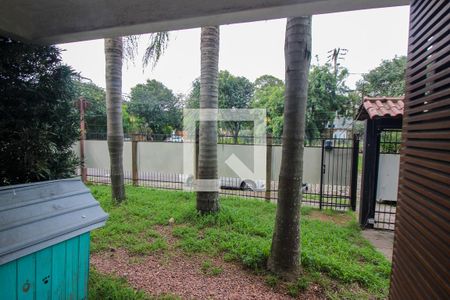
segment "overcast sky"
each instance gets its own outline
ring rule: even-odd
[[[327,52],[331,49],[339,47],[349,49],[343,64],[352,73],[348,80],[348,85],[352,87],[360,77],[360,73],[366,72],[375,67],[384,59],[390,59],[397,55],[406,55],[407,49],[409,6],[319,15],[313,17],[313,63],[317,62],[314,56],[318,55],[321,63],[327,62]],[[233,74],[246,77],[253,81],[261,75],[268,74],[284,79],[284,48],[285,19],[273,20],[220,26],[220,56],[219,69],[228,70]],[[168,48],[156,67],[143,70],[140,58],[134,63],[124,63],[123,74],[123,92],[128,94],[132,87],[149,79],[155,79],[162,82],[176,93],[189,93],[193,80],[200,75],[200,28],[171,32],[170,40]],[[62,55],[64,62],[70,65],[83,76],[89,78],[100,87],[105,87],[103,39],[59,45],[65,50]],[[145,37],[141,41],[141,54],[145,48]]]

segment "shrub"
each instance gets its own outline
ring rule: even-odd
[[[53,46],[45,46],[29,45],[6,38],[0,37],[0,110],[2,114],[0,121],[0,185],[6,185],[69,177],[74,175],[77,160],[71,149],[79,134],[78,117],[76,108],[73,102],[74,98],[73,78],[75,74],[71,68],[62,64],[59,49]]]

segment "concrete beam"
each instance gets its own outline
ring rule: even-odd
[[[0,0],[0,30],[2,34],[33,42],[53,44],[101,38],[198,27],[206,25],[218,25],[303,15],[318,14],[363,9],[405,5],[409,5],[409,0],[75,0],[14,0]]]

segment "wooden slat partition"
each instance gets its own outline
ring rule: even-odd
[[[446,0],[413,0],[411,4],[408,60],[406,76],[406,86],[405,109],[403,120],[403,142],[401,158],[398,205],[397,210],[390,293],[390,299],[450,299],[450,129],[450,2]]]

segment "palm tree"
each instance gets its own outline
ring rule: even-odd
[[[110,158],[110,172],[112,192],[112,197],[113,201],[120,202],[125,199],[124,175],[123,168],[123,143],[124,137],[122,119],[122,68],[123,46],[122,37],[110,38],[104,40],[105,48],[105,57],[106,93],[107,115],[107,139]]]
[[[271,250],[268,262],[268,269],[286,279],[291,280],[297,278],[300,265],[300,224],[301,188],[302,184],[305,125],[305,115],[308,86],[308,78],[311,56],[311,16],[291,18],[287,20],[285,43],[285,77],[286,85],[285,98],[282,158],[279,179],[279,194],[277,206],[275,225],[272,242]]]
[[[219,36],[220,34],[218,26],[210,26],[201,28],[201,67],[200,90],[200,110],[211,109],[218,111],[218,71],[219,49]],[[199,130],[198,180],[208,180],[211,182],[217,182],[218,175],[217,156],[217,121],[200,121]],[[197,210],[202,213],[209,213],[219,211],[218,195],[218,191],[210,188],[210,191],[197,191],[196,202]]]
[[[123,143],[124,137],[122,119],[122,70],[123,58],[133,59],[137,53],[138,36],[130,36],[125,38],[125,43],[122,37],[110,38],[104,39],[105,51],[106,98],[107,110],[107,139],[110,156],[110,172],[112,192],[112,200],[121,203],[125,198],[124,178],[123,163]],[[169,38],[168,32],[162,32],[158,33],[150,34],[149,44],[143,57],[143,66],[150,64],[154,67],[167,46]]]

